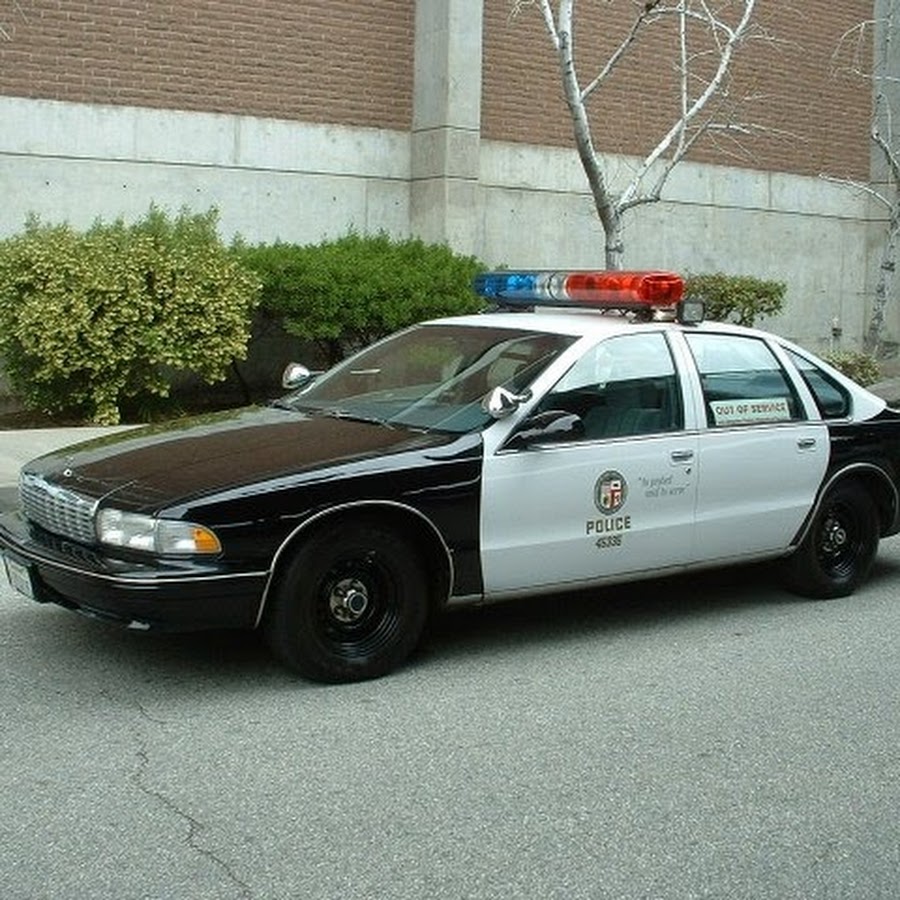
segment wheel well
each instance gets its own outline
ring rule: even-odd
[[[301,543],[342,522],[357,524],[367,523],[392,530],[411,544],[420,556],[428,585],[430,610],[435,610],[445,603],[451,589],[452,569],[449,552],[433,523],[423,515],[410,508],[401,505],[375,502],[358,504],[326,511],[296,530],[278,550],[269,584],[266,590],[266,606],[268,596],[280,577],[295,548]]]
[[[848,482],[855,482],[861,485],[875,503],[879,519],[879,533],[882,537],[889,533],[896,519],[898,498],[896,490],[891,480],[885,472],[878,468],[866,466],[852,469],[833,479],[828,488]]]

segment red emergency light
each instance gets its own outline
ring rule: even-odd
[[[681,276],[675,273],[658,271],[502,271],[483,274],[475,277],[474,288],[476,293],[501,305],[522,306],[552,306],[647,311],[675,306],[683,299],[684,282]]]

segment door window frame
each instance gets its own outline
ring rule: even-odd
[[[545,393],[531,414],[555,410],[571,412],[585,419],[586,431],[577,441],[611,440],[684,433],[688,419],[687,394],[682,376],[683,365],[665,330],[643,331],[632,333],[621,333],[604,337],[585,350]],[[637,367],[630,378],[612,378],[605,382],[585,380],[564,391],[556,391],[582,366],[599,365],[598,357],[604,347],[626,341],[634,342],[649,339],[660,341],[660,349],[665,355],[665,365],[662,354],[656,357],[658,365],[648,367],[645,374]],[[587,419],[593,412],[597,425],[592,435]],[[591,403],[591,394],[603,402]],[[662,370],[654,375],[654,367]]]
[[[768,341],[763,335],[737,334],[722,332],[686,331],[684,335],[685,343],[696,378],[701,400],[699,419],[701,426],[711,430],[760,426],[787,426],[805,423],[815,419],[810,413],[810,407],[805,392],[799,389],[793,366],[775,343]],[[749,368],[718,371],[712,365],[709,371],[703,371],[694,344],[704,340],[721,342],[732,341],[764,350],[772,365],[765,368]],[[728,396],[711,395],[708,386],[710,377],[732,375],[732,383],[739,387],[743,373],[753,373],[758,383],[754,388],[743,391],[725,391]],[[766,391],[765,378],[778,378],[773,390]]]

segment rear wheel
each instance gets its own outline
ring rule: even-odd
[[[831,598],[849,595],[863,582],[868,575],[876,554],[879,537],[879,526],[877,510],[871,496],[861,484],[855,481],[845,481],[830,489],[823,499],[822,503],[803,542],[796,552],[784,562],[787,587],[799,594],[815,598]]]
[[[264,623],[265,636],[275,655],[290,667],[312,680],[331,682],[352,681],[382,676],[402,663],[418,643],[427,618],[427,592],[423,566],[414,548],[402,536],[376,523],[364,522],[345,522],[325,530],[300,547],[277,582]]]

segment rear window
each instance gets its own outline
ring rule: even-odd
[[[796,366],[813,396],[823,419],[838,419],[850,417],[851,412],[851,401],[849,392],[828,373],[805,357],[793,351],[787,350],[792,361]]]

